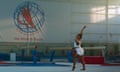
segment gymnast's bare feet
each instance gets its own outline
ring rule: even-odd
[[[72,71],[76,70],[75,69],[75,66],[73,66]]]

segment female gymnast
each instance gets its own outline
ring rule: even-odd
[[[74,51],[72,51],[73,53],[73,64],[72,71],[76,70],[75,69],[76,62],[76,58],[80,58],[80,60],[82,65],[82,69],[80,70],[85,70],[86,69],[85,65],[84,54],[84,50],[81,46],[81,41],[84,29],[87,27],[85,26],[84,25],[79,34],[77,34],[77,35],[74,42],[74,46],[72,50]]]

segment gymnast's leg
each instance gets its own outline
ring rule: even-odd
[[[77,55],[75,51],[73,51],[73,64],[72,71],[76,70],[75,69],[76,63]]]

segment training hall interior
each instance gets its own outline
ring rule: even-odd
[[[84,25],[86,25],[86,28],[83,33],[82,42],[82,46],[85,50],[85,57],[86,63],[91,64],[113,63],[120,63],[120,10],[120,0],[0,0],[0,62],[2,63],[7,61],[12,62],[18,62],[16,61],[23,62],[29,62],[27,61],[34,62],[72,62],[72,55],[71,50],[73,47],[73,43],[77,34],[78,34]]]

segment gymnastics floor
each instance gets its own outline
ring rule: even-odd
[[[50,64],[52,65],[49,64],[47,65],[48,64],[44,65],[38,65],[34,66],[30,65],[31,66],[27,65],[7,65],[3,66],[5,65],[0,65],[0,72],[120,72],[120,66],[106,66],[94,64],[95,65],[90,64],[86,64],[86,70],[84,71],[79,70],[81,69],[81,64],[79,63],[77,63],[75,71],[73,71],[71,70],[72,66],[72,63],[59,62],[54,64],[57,64],[55,65]]]

